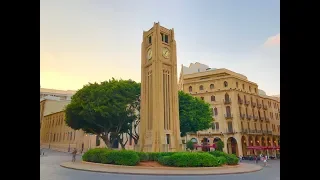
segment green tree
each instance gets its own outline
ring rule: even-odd
[[[134,104],[140,96],[140,84],[130,80],[115,80],[113,77],[111,80],[99,83],[85,85],[82,89],[78,90],[72,98],[71,103],[67,105],[65,109],[66,117],[66,124],[73,129],[77,130],[81,129],[85,132],[95,134],[101,138],[110,149],[114,141],[118,139],[122,147],[123,145],[121,134],[128,131],[132,123],[137,117],[133,103]],[[110,137],[117,137],[112,140],[110,142]]]
[[[193,132],[202,131],[200,130],[205,130],[211,127],[211,124],[214,119],[212,117],[212,111],[209,104],[199,98],[195,97],[183,92],[184,91],[179,91],[179,109],[180,127],[181,135],[182,137],[186,135],[186,133]]]
[[[220,140],[216,142],[216,148],[214,148],[218,151],[223,151],[224,145],[224,144],[222,140]]]
[[[194,144],[190,139],[186,144],[187,149],[194,150]]]

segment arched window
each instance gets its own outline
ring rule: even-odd
[[[210,89],[214,89],[214,84],[210,84]]]
[[[226,81],[224,81],[224,87],[228,87],[228,82]]]
[[[236,82],[236,86],[238,89],[238,82]]]
[[[203,90],[203,85],[200,85],[199,88],[199,90]]]
[[[231,111],[230,106],[226,106],[226,112],[227,116],[231,116]]]
[[[218,114],[217,108],[215,106],[214,111],[214,115],[217,116]]]
[[[189,86],[189,92],[192,92],[192,86]]]
[[[229,101],[229,96],[226,92],[225,97],[225,101]]]
[[[211,101],[215,101],[215,96],[212,95],[211,97]]]

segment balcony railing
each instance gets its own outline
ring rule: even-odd
[[[248,133],[248,129],[241,129],[241,133]]]
[[[267,105],[264,105],[263,103],[263,109],[266,110],[268,109]]]
[[[260,104],[257,104],[257,107],[260,108],[262,107],[262,104],[258,103]]]
[[[239,104],[243,104],[243,100],[239,98],[238,101]]]
[[[253,108],[256,107],[256,103],[255,102],[251,102],[251,105]]]
[[[253,120],[257,121],[258,120],[258,116],[253,116]]]
[[[273,132],[269,130],[268,129],[267,134],[271,135],[272,133]]]
[[[270,121],[269,117],[264,118],[267,120],[265,121]]]
[[[231,114],[224,114],[225,118],[228,119],[233,119],[233,115]]]
[[[233,129],[226,129],[225,133],[226,132],[228,134],[233,134],[237,132]]]
[[[250,130],[249,129],[248,134],[262,134],[262,131],[260,130],[252,129],[254,130]]]
[[[265,120],[265,117],[260,117],[261,122],[262,121]]]
[[[244,104],[248,106],[250,103],[251,102],[246,100],[245,99]]]
[[[241,114],[240,112],[240,117],[243,121],[245,118],[245,114]]]
[[[250,115],[246,115],[246,119],[249,120],[251,120],[252,116]]]
[[[229,98],[227,99],[225,99],[223,100],[224,104],[231,104],[231,99]]]

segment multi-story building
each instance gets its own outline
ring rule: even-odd
[[[46,97],[55,97],[59,100],[71,100],[72,94],[73,96],[76,92],[77,91],[69,90],[61,90],[51,89],[41,88],[40,86],[40,99]]]
[[[260,150],[248,150],[246,146],[279,146],[280,142],[280,98],[268,96],[261,90],[259,90],[257,84],[248,80],[246,76],[226,69],[212,69],[205,65],[196,62],[188,67],[182,66],[178,85],[179,89],[191,94],[193,96],[198,97],[210,104],[212,108],[214,120],[210,129],[187,135],[187,139],[199,144],[204,141],[212,143],[220,139],[224,142],[225,146],[224,151],[238,155],[259,154]],[[276,153],[275,149],[268,153]]]

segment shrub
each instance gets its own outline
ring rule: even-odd
[[[210,154],[216,157],[222,157],[220,156],[226,157],[227,154],[221,151],[218,151],[217,150],[209,152]]]
[[[216,142],[216,149],[217,151],[221,151],[222,153],[224,146],[224,144],[222,140],[220,140]]]
[[[91,149],[84,153],[82,157],[82,160],[85,161],[97,163],[101,163],[102,157],[103,155],[101,154],[105,154],[105,153],[110,151],[109,149],[105,148],[98,148],[94,149]]]
[[[137,165],[140,161],[140,159],[138,155],[135,151],[123,150],[120,151],[114,150],[112,151],[106,155],[105,163],[106,162],[112,164],[120,165],[133,166]]]
[[[210,167],[219,166],[218,159],[215,157],[207,153],[191,153],[183,152],[179,152],[170,156],[159,158],[159,163],[164,165],[168,165],[178,167]]]
[[[219,165],[225,165],[227,163],[227,159],[223,156],[219,156],[221,157],[217,157]]]
[[[163,165],[168,166],[173,166],[173,164],[170,156],[161,156],[158,158],[158,162]]]
[[[236,155],[232,154],[227,154],[226,157],[226,161],[228,165],[237,165],[239,161],[239,159]]]
[[[136,152],[139,157],[141,162],[145,161],[149,161],[149,154],[145,152]]]
[[[194,143],[190,140],[188,141],[187,141],[186,145],[187,149],[194,150]]]
[[[147,155],[148,153],[149,161],[158,161],[158,159],[159,153],[157,152],[148,152]]]

